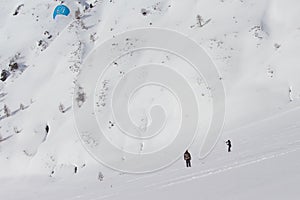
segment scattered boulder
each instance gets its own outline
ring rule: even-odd
[[[19,66],[17,62],[13,62],[9,64],[10,70],[13,71],[18,69],[19,67]]]
[[[1,75],[1,76],[0,80],[4,82],[5,80],[6,82],[6,80],[9,76],[10,75],[9,71],[5,70],[2,70]]]
[[[47,39],[51,39],[52,37],[52,35],[47,31],[45,31],[44,34],[47,38]]]
[[[39,40],[37,43],[38,47],[40,47],[40,50],[43,51],[48,47],[48,43],[44,40]]]
[[[141,12],[143,16],[145,16],[150,12],[145,9],[141,9]]]

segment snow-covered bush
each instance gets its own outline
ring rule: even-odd
[[[24,110],[25,108],[25,107],[21,102],[20,104],[20,110]]]
[[[79,8],[75,11],[75,19],[79,19],[78,20],[81,18],[81,14]]]
[[[65,108],[63,104],[61,102],[59,105],[59,110],[61,113],[65,113]]]
[[[99,181],[103,181],[104,180],[104,176],[101,171],[100,173],[99,171],[98,175],[98,179]]]
[[[8,117],[11,115],[10,109],[9,109],[7,105],[4,105],[4,110],[3,108],[5,116]]]
[[[15,133],[17,134],[21,132],[20,128],[19,130],[18,127],[14,126],[16,127],[13,128]]]
[[[81,107],[84,102],[85,102],[86,98],[86,94],[84,92],[82,87],[79,87],[77,94],[76,100],[79,107]]]

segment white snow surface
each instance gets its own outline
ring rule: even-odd
[[[300,2],[296,0],[151,0],[144,1],[138,0],[123,1],[119,0],[67,0],[63,2],[72,10],[69,16],[59,16],[53,21],[52,16],[54,8],[61,2],[53,0],[13,0],[7,1],[1,0],[0,5],[0,70],[8,70],[11,59],[19,64],[19,69],[12,71],[6,81],[0,83],[0,200],[36,199],[93,200],[107,199],[111,200],[120,199],[201,199],[224,200],[281,199],[296,200],[300,198],[300,81],[299,77],[300,71]],[[169,167],[154,173],[136,175],[117,172],[95,161],[83,146],[76,130],[72,107],[74,89],[76,77],[87,55],[100,44],[116,35],[132,29],[148,27],[165,28],[178,31],[195,41],[204,48],[219,70],[226,92],[226,111],[225,126],[220,139],[210,155],[204,159],[198,159],[196,148],[191,148],[192,157],[192,168],[185,168],[184,160],[179,160]],[[231,153],[227,153],[224,141],[231,138],[233,146]],[[4,112],[4,104],[11,110],[11,115],[7,117]],[[80,19],[76,19],[75,14],[76,9],[80,10]],[[47,123],[50,128],[48,135],[44,130]],[[200,27],[197,15],[204,19]],[[64,114],[59,109],[60,103],[64,105]],[[17,15],[13,15],[18,6],[22,3]],[[143,94],[138,94],[136,100],[144,98]],[[144,9],[148,12],[145,16],[141,13]],[[20,104],[24,105],[24,110],[20,110]],[[93,8],[86,8],[91,3]],[[77,173],[73,172],[77,166]]]

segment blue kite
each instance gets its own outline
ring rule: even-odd
[[[59,15],[63,15],[68,16],[70,14],[70,10],[67,6],[63,5],[58,5],[55,9],[53,13],[53,18],[54,20],[56,16]]]

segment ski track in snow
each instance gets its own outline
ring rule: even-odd
[[[270,155],[264,155],[254,158],[249,161],[244,161],[236,162],[231,165],[226,165],[221,167],[208,169],[208,170],[201,171],[197,173],[192,173],[182,176],[176,178],[172,178],[162,182],[157,182],[148,185],[144,185],[143,181],[148,178],[158,177],[157,175],[153,175],[139,178],[128,181],[128,183],[134,183],[134,190],[151,192],[155,192],[157,190],[163,189],[167,187],[173,186],[178,184],[182,184],[186,182],[193,181],[197,179],[222,173],[239,168],[251,165],[271,159],[274,159],[279,157],[284,156],[290,153],[295,152],[300,150],[300,140],[292,144],[298,143],[298,147],[288,150]],[[128,192],[128,188],[122,189],[117,191],[112,194],[90,199],[88,200],[92,200],[109,199],[118,196],[122,196],[123,192]],[[183,169],[178,169],[175,171],[180,171]],[[127,184],[126,187],[130,187]],[[165,176],[165,174],[161,176]]]
[[[182,183],[204,177],[221,173],[238,168],[246,166],[260,162],[278,157],[283,156],[289,153],[297,151],[300,149],[300,145],[299,143],[299,147],[295,149],[284,152],[271,155],[262,156],[262,157],[254,159],[255,160],[244,162],[237,162],[232,165],[221,167],[223,168],[219,168],[206,171],[203,172],[198,174],[192,174],[184,177],[180,177],[179,179],[168,180],[167,182],[159,183],[158,184],[158,185],[162,185],[160,188],[168,187],[173,185]],[[153,186],[154,185],[150,185],[149,187]]]
[[[291,120],[290,125],[280,128],[276,131],[283,133],[282,139],[279,134],[279,140],[282,141],[278,146],[269,141],[271,139],[258,136],[245,144],[255,143],[258,144],[255,150],[255,153],[251,152],[251,154],[247,153],[247,148],[238,151],[242,157],[233,157],[230,159],[218,156],[218,148],[210,155],[211,161],[216,159],[217,163],[214,164],[206,169],[205,165],[195,161],[196,164],[192,165],[192,173],[189,169],[183,168],[171,168],[166,172],[160,172],[152,174],[142,175],[139,177],[130,179],[123,183],[114,187],[112,190],[107,191],[108,194],[98,197],[90,198],[95,200],[102,199],[114,199],[114,197],[119,197],[126,193],[133,193],[136,191],[148,191],[153,192],[176,185],[182,184],[209,176],[211,176],[258,163],[266,161],[266,160],[275,159],[300,150],[300,136],[297,131],[300,131],[300,125],[297,125]],[[295,119],[295,115],[299,115],[300,108],[295,108],[283,113],[255,123],[251,126],[243,127],[246,129],[255,130],[257,126],[264,126],[261,124],[271,124],[276,123],[276,121],[286,120],[290,118]],[[266,128],[263,132],[269,132]],[[235,130],[236,131],[240,131],[243,129]],[[294,140],[295,137],[299,139]]]

